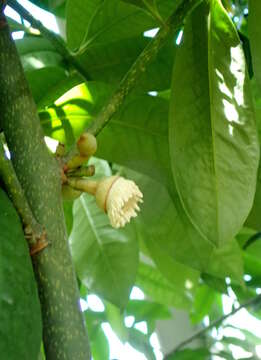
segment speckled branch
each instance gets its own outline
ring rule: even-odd
[[[36,238],[41,238],[42,233],[44,232],[43,228],[36,220],[33,215],[30,207],[25,196],[22,188],[17,178],[16,174],[12,165],[11,161],[6,158],[3,143],[0,136],[0,177],[4,184],[6,188],[7,192],[15,207],[23,223],[24,227],[30,227],[33,233]]]
[[[70,52],[67,48],[62,38],[50,30],[43,26],[43,24],[32,16],[29,11],[28,11],[21,5],[15,0],[8,0],[7,2],[9,6],[19,13],[19,15],[30,23],[32,27],[39,30],[42,35],[53,44],[54,48],[60,53],[64,60],[74,68],[82,76],[85,81],[89,81],[91,78],[87,72]]]
[[[62,206],[60,172],[56,161],[49,153],[44,142],[43,134],[35,105],[23,72],[19,57],[4,16],[0,12],[0,126],[4,131],[7,143],[12,156],[12,162],[19,181],[35,218],[46,230],[48,239],[51,244],[40,253],[34,257],[34,264],[42,309],[43,325],[43,336],[46,358],[48,360],[90,360],[90,355],[88,341],[85,327],[79,305],[79,295],[67,239]],[[2,1],[0,0],[0,9]]]

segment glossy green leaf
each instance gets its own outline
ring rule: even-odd
[[[261,46],[260,41],[261,31],[260,26],[258,26],[259,20],[260,22],[261,12],[261,4],[259,1],[253,0],[249,0],[248,5],[249,9],[248,24],[248,29],[252,58],[254,71],[254,75],[256,79],[260,89],[261,89]]]
[[[168,272],[174,281],[180,281],[179,284],[183,286],[183,290],[195,287],[195,280],[198,276],[196,272],[191,269],[184,267],[184,264],[190,267],[215,276],[219,278],[223,278],[229,276],[238,282],[242,282],[243,274],[243,267],[241,251],[235,240],[231,240],[224,245],[217,249],[208,242],[201,238],[197,232],[191,226],[183,216],[184,212],[178,206],[178,199],[172,197],[168,192],[164,186],[148,177],[137,173],[132,175],[143,192],[144,200],[140,214],[137,218],[137,232],[143,239],[153,259],[159,268],[164,274]],[[172,267],[180,270],[176,274],[184,273],[184,277],[179,278],[175,277],[175,271],[171,272]],[[157,206],[155,210],[155,194],[157,194]]]
[[[40,350],[42,334],[41,313],[37,290],[31,260],[27,243],[25,239],[20,221],[16,212],[12,204],[1,188],[0,191],[0,262],[1,266],[0,271],[0,351],[1,357],[12,360],[22,359],[20,360],[37,359]]]
[[[201,236],[214,245],[220,245],[231,239],[241,228],[251,208],[254,196],[256,183],[256,175],[259,157],[259,149],[248,76],[244,56],[237,33],[229,17],[223,8],[219,0],[210,1],[210,10],[207,4],[200,5],[193,13],[185,25],[183,43],[178,53],[174,68],[169,124],[170,147],[171,161],[175,185],[183,210],[189,220]]]
[[[123,229],[116,230],[112,228],[107,217],[97,206],[94,197],[89,195],[85,194],[74,202],[74,220],[73,229],[70,238],[70,242],[73,258],[78,276],[85,285],[91,290],[121,308],[125,306],[128,300],[129,294],[135,280],[138,262],[138,246],[133,228],[129,224]],[[102,165],[103,171],[103,175],[110,175],[110,170],[107,164],[103,161]],[[96,166],[96,174],[101,174]]]
[[[65,144],[69,147],[73,145],[77,139],[87,126],[101,107],[111,93],[112,91],[111,87],[105,84],[89,82],[88,86],[83,84],[75,87],[70,90],[56,101],[54,105],[49,107],[48,110],[43,110],[39,112],[40,119],[45,135],[49,136]]]

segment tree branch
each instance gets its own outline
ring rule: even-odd
[[[11,161],[6,158],[3,143],[0,136],[0,176],[6,188],[6,190],[16,209],[22,221],[25,228],[29,227],[35,240],[39,239],[43,236],[44,232],[43,228],[36,220],[26,199],[22,188],[17,178],[16,174],[12,165]]]
[[[0,126],[4,131],[8,147],[12,155],[12,162],[19,181],[35,218],[46,230],[48,241],[52,244],[33,258],[43,316],[43,338],[46,356],[46,360],[89,360],[91,356],[84,322],[79,306],[79,293],[69,248],[64,219],[61,194],[61,181],[59,168],[55,159],[50,155],[44,142],[44,138],[36,107],[23,71],[21,63],[4,15],[0,13]]]
[[[18,12],[20,16],[29,22],[33,28],[38,29],[43,36],[52,43],[55,48],[61,55],[66,62],[75,68],[78,72],[84,79],[85,81],[89,81],[90,77],[88,73],[79,63],[75,57],[71,54],[67,48],[65,43],[61,37],[53,32],[44,27],[42,23],[36,19],[21,5],[15,0],[8,0],[8,5]]]
[[[172,352],[168,354],[164,357],[164,360],[170,360],[173,355],[179,350],[194,340],[200,337],[217,325],[218,325],[224,321],[228,318],[235,314],[239,311],[244,308],[247,308],[253,305],[255,305],[261,303],[261,295],[257,295],[257,296],[247,301],[241,305],[237,308],[234,308],[231,312],[227,314],[222,316],[214,321],[208,326],[200,330],[185,340],[178,344]]]

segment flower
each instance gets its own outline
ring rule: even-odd
[[[112,227],[117,228],[125,226],[125,224],[129,222],[132,217],[136,217],[137,213],[140,209],[138,203],[142,203],[143,196],[137,185],[132,181],[116,175],[105,178],[99,181],[71,177],[67,179],[68,186],[78,191],[85,192],[94,195],[98,206],[106,213],[107,213]]]
[[[137,213],[140,209],[138,205],[139,202],[143,202],[142,200],[143,196],[137,185],[132,181],[119,176],[111,176],[100,181],[97,187],[95,195],[98,206],[105,211],[108,215],[112,227],[117,228],[125,226],[126,223],[130,222],[130,219],[137,216]]]

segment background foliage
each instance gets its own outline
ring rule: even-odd
[[[171,317],[170,307],[188,311],[192,324],[200,324],[206,315],[212,321],[223,314],[222,295],[227,294],[240,304],[256,295],[261,284],[261,270],[259,232],[261,228],[261,197],[259,159],[259,136],[261,100],[261,69],[260,26],[261,5],[258,1],[213,0],[200,4],[189,16],[180,30],[168,39],[124,103],[105,129],[99,134],[97,158],[90,160],[96,167],[96,177],[119,173],[136,181],[145,196],[140,216],[121,230],[112,230],[106,216],[97,208],[93,199],[85,194],[73,202],[64,202],[66,220],[70,237],[70,245],[83,299],[93,292],[104,300],[104,311],[97,313],[88,308],[84,313],[95,360],[109,359],[109,346],[100,324],[109,322],[122,341],[126,341],[145,354],[148,359],[156,359],[149,340],[156,327],[156,320]],[[68,150],[110,97],[124,75],[151,39],[146,32],[159,27],[181,1],[165,0],[152,1],[132,0],[45,0],[34,0],[35,4],[53,13],[66,28],[66,45],[89,76],[89,81],[83,83],[83,78],[59,52],[54,45],[39,34],[33,33],[29,26],[9,20],[13,30],[25,30],[23,38],[15,42],[38,109],[44,135],[63,142]],[[166,359],[209,359],[214,353],[225,359],[233,359],[231,344],[241,347],[257,358],[255,346],[261,341],[258,337],[244,329],[238,329],[245,339],[225,335],[224,329],[230,326],[225,323],[216,325],[216,332],[205,336],[200,348],[180,350]],[[146,300],[129,300],[130,291],[135,284],[145,292]],[[148,331],[145,335],[135,328],[135,323],[147,321]],[[124,317],[132,315],[135,319],[131,327],[124,326]],[[257,306],[248,308],[255,317],[260,318],[260,310]],[[5,198],[0,204],[1,212],[8,208]],[[19,222],[4,226],[19,228]],[[16,259],[10,259],[11,264],[18,264]],[[222,347],[215,346],[216,342],[222,343]]]

